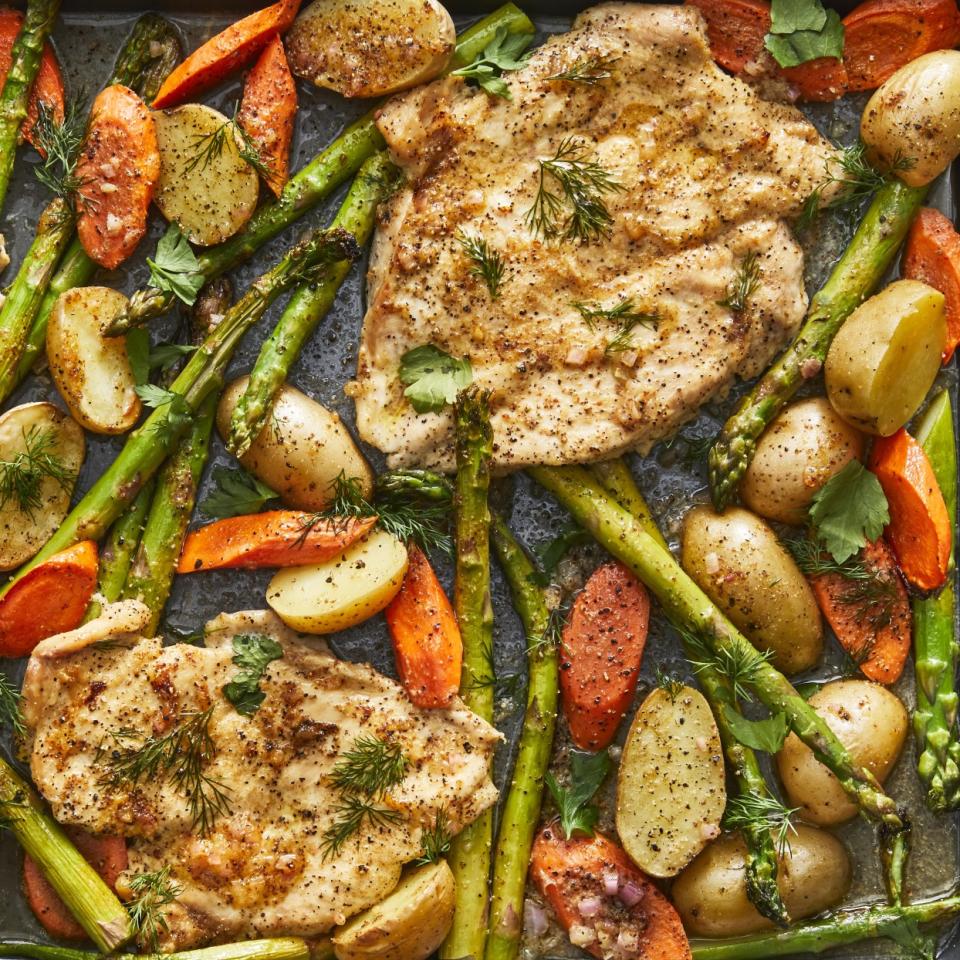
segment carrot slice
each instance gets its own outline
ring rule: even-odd
[[[39,922],[52,937],[81,941],[86,939],[86,935],[37,865],[29,856],[25,856],[23,864],[23,881],[25,895],[29,906]],[[125,838],[117,836],[96,836],[78,827],[66,825],[65,832],[84,858],[97,872],[110,888],[114,889],[120,875],[128,866],[127,848]]]
[[[960,340],[960,235],[946,216],[936,209],[923,208],[916,217],[909,232],[904,252],[901,270],[903,277],[923,281],[944,294],[948,336],[943,360],[946,364],[951,358]]]
[[[805,101],[828,102],[838,99],[848,91],[848,79],[844,62],[832,57],[823,57],[794,67],[781,69],[781,73],[790,85],[795,88],[801,100]]]
[[[770,4],[761,0],[684,0],[688,4],[698,8],[706,20],[709,43],[714,60],[726,69],[734,73],[741,73],[748,64],[759,62],[765,51],[764,38],[769,31],[771,23]]]
[[[109,269],[115,269],[133,253],[146,231],[148,212],[160,171],[160,157],[154,122],[147,107],[134,91],[122,85],[114,85],[103,90],[94,101],[91,121],[76,169],[81,186],[77,194],[78,235],[85,252],[97,263]]]
[[[899,576],[895,557],[885,542],[881,539],[865,546],[860,555],[861,564],[876,577],[871,581],[852,580],[837,573],[819,574],[811,578],[811,584],[821,609],[843,648],[858,661],[861,672],[869,679],[887,685],[893,684],[902,674],[911,646],[912,632],[912,614],[907,592]]]
[[[273,193],[279,196],[289,176],[289,159],[297,107],[296,86],[279,36],[275,36],[268,44],[245,80],[238,121],[257,146],[259,154],[270,172],[265,181]]]
[[[560,682],[563,706],[573,742],[582,749],[599,750],[611,743],[635,693],[648,629],[650,605],[646,590],[627,568],[616,562],[598,567],[576,599],[562,636]]]
[[[620,847],[602,835],[566,840],[555,826],[547,826],[536,838],[532,852],[530,874],[532,880],[552,908],[567,933],[576,930],[578,945],[595,957],[609,956],[610,942],[621,945],[622,955],[642,960],[690,960],[691,950],[679,916],[670,902],[634,864]],[[609,891],[614,875],[617,879],[618,893],[612,895]],[[582,907],[588,901],[592,905],[588,916]],[[581,943],[592,935],[592,942]]]
[[[295,19],[301,0],[281,0],[276,4],[256,12],[238,21],[205,43],[184,60],[167,78],[151,105],[157,109],[172,106],[193,98],[217,84],[232,72],[244,66],[256,56],[273,37],[286,31]]]
[[[315,514],[298,511],[279,510],[224,519],[204,526],[190,533],[186,538],[178,566],[178,573],[193,573],[201,570],[299,566],[319,563],[332,558],[358,540],[376,524],[376,518],[347,519],[335,518],[317,519]]]
[[[902,428],[892,436],[875,439],[870,460],[870,468],[877,477],[887,498],[891,519],[885,533],[907,582],[924,591],[936,590],[946,582],[952,542],[952,534],[948,511],[931,465],[921,446]]]
[[[440,708],[449,706],[459,687],[462,662],[462,642],[459,627],[451,604],[424,553],[414,545],[408,548],[409,565],[400,591],[386,609],[385,614],[392,640],[401,683],[414,705],[425,708]]]
[[[22,577],[0,600],[0,656],[17,657],[27,656],[40,641],[56,634],[75,629],[81,622],[96,586],[98,567],[97,544],[92,541],[82,541],[48,558]]]

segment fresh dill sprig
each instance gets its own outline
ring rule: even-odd
[[[620,322],[620,327],[614,337],[607,342],[604,352],[608,355],[624,352],[632,349],[634,345],[633,338],[633,331],[638,325],[655,329],[659,318],[654,315],[626,315]]]
[[[0,672],[0,726],[9,726],[16,736],[21,737],[26,734],[26,726],[21,710],[21,693],[4,673]]]
[[[422,831],[421,838],[421,856],[414,861],[414,865],[425,865],[437,862],[449,853],[452,839],[452,835],[449,829],[449,824],[444,807],[437,810],[433,826]]]
[[[470,273],[484,282],[492,298],[498,299],[506,268],[504,260],[501,254],[490,246],[484,238],[459,232],[456,239],[472,262]]]
[[[243,160],[265,179],[269,179],[271,175],[269,165],[263,160],[256,142],[238,121],[239,103],[235,107],[233,115],[210,133],[197,135],[192,144],[193,154],[181,171],[183,175],[189,174],[196,169],[205,170],[209,164],[220,158],[228,142],[233,142],[239,156]]]
[[[784,857],[789,847],[789,835],[797,832],[791,820],[799,808],[788,808],[775,797],[744,793],[729,799],[723,821],[724,827],[729,830],[769,830],[773,835],[774,843],[780,858]]]
[[[109,732],[108,736],[113,742],[112,748],[100,746],[97,759],[104,762],[108,769],[102,780],[112,786],[135,785],[144,780],[155,780],[164,775],[188,801],[194,827],[206,835],[218,816],[230,813],[226,786],[205,774],[204,768],[215,756],[215,746],[208,727],[214,710],[212,706],[202,712],[181,713],[171,730],[162,736],[145,736],[141,731],[125,728]]]
[[[594,55],[577,61],[564,71],[547,77],[547,81],[565,81],[593,86],[598,85],[613,76],[613,68],[619,61],[620,57]]]
[[[356,739],[350,748],[341,755],[333,769],[331,780],[336,787],[344,792],[361,793],[371,796],[380,794],[403,781],[409,764],[399,744],[389,742],[374,736],[363,736]]]
[[[746,307],[747,302],[759,284],[760,272],[759,262],[755,253],[751,252],[742,259],[735,278],[728,287],[727,296],[716,303],[736,313],[742,313]]]
[[[176,900],[183,891],[183,887],[170,879],[170,865],[159,870],[137,875],[130,880],[129,887],[133,897],[125,904],[141,946],[146,947],[150,953],[157,953],[161,932],[169,932],[168,924],[162,908]]]
[[[690,661],[692,667],[697,674],[710,668],[727,679],[735,699],[747,701],[752,699],[751,688],[756,679],[758,671],[771,659],[773,652],[738,646],[721,646],[715,650],[706,638],[688,631],[682,631],[684,640],[691,650],[696,652],[703,659]]]
[[[588,154],[585,147],[577,142],[573,136],[561,141],[553,158],[539,160],[539,182],[537,196],[525,216],[526,226],[537,236],[541,236],[546,240],[561,239],[588,242],[609,236],[613,221],[603,197],[608,194],[621,192],[623,188],[605,168]],[[556,192],[547,185],[549,176],[559,185],[560,193]]]
[[[8,799],[0,799],[0,829],[12,829],[23,817],[15,811],[28,809],[29,805],[22,792],[18,791]]]
[[[344,797],[342,802],[334,810],[334,821],[323,835],[321,845],[323,859],[337,856],[351,837],[355,836],[362,828],[365,822],[372,828],[384,827],[400,823],[403,818],[397,810],[380,805],[374,800],[351,794]]]
[[[667,694],[673,703],[684,687],[683,681],[674,674],[664,669],[662,665],[657,665],[655,673],[655,681],[657,688],[664,690]]]
[[[612,321],[620,325],[630,323],[634,325],[641,324],[650,328],[655,329],[660,319],[658,315],[637,309],[632,299],[620,300],[614,307],[604,308],[598,302],[578,301],[572,301],[571,304],[579,313],[590,331],[595,331],[599,320]]]
[[[37,120],[34,129],[34,137],[43,162],[34,168],[35,177],[56,196],[66,200],[71,199],[86,183],[76,175],[76,169],[87,126],[86,110],[79,100],[71,100],[66,106],[63,120],[59,121],[50,106],[42,98],[38,104]]]
[[[22,431],[25,449],[7,460],[0,460],[0,508],[12,502],[32,519],[35,512],[43,506],[42,486],[45,479],[53,479],[61,489],[68,489],[76,479],[76,474],[68,469],[62,460],[51,451],[58,444],[54,430],[43,430],[35,425],[28,430]]]

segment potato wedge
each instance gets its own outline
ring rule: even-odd
[[[288,506],[311,511],[322,511],[332,502],[334,481],[341,475],[356,481],[363,496],[370,497],[373,487],[373,472],[338,415],[287,384],[281,390],[275,402],[271,418],[249,449],[240,459],[243,466],[278,493]],[[227,438],[234,409],[249,380],[244,376],[230,384],[224,393],[217,410],[217,424],[221,437]]]
[[[408,870],[401,878],[397,886],[384,901],[358,915],[331,935],[336,960],[425,960],[440,946],[452,923],[455,905],[455,879],[445,860]]]
[[[637,866],[654,877],[676,876],[719,832],[726,799],[724,767],[720,739],[714,718],[706,699],[693,688],[684,686],[678,691],[655,689],[643,702],[632,723],[622,755],[617,786],[616,827],[624,848]]]
[[[833,340],[825,363],[825,380],[829,399],[834,408],[847,423],[868,433],[881,436],[892,435],[909,420],[921,405],[939,372],[947,335],[944,296],[934,288],[915,280],[899,280],[863,303],[850,315]]]
[[[140,416],[142,405],[135,388],[136,384],[123,338],[107,338],[102,335],[103,328],[128,305],[127,297],[108,287],[81,287],[69,290],[58,298],[50,315],[46,338],[46,347],[51,375],[73,416],[84,427],[98,434],[121,434],[130,429]]]
[[[447,65],[455,47],[455,26],[447,10],[436,0],[317,0],[302,11],[286,36],[287,52],[291,68],[295,74],[348,97],[375,97],[397,92],[428,81],[439,75]]]
[[[192,243],[203,246],[219,243],[233,235],[249,220],[257,204],[259,186],[258,173],[240,154],[241,146],[228,118],[212,108],[197,104],[188,104],[166,111],[156,111],[154,116],[161,159],[161,171],[153,201],[167,221],[175,221]]]
[[[13,569],[32,557],[54,533],[68,512],[74,485],[85,455],[85,437],[82,429],[71,417],[50,403],[38,402],[15,407],[0,416],[0,571]]]
[[[291,629],[306,633],[327,634],[342,630],[368,619],[386,607],[400,589],[408,563],[406,547],[395,537],[380,528],[376,530],[335,558],[320,564],[282,569],[273,578],[267,588],[266,600]]]

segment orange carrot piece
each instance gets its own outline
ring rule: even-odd
[[[617,844],[601,835],[565,840],[556,825],[549,825],[536,837],[531,858],[530,877],[567,932],[574,927],[611,932],[614,940],[629,938],[631,947],[623,954],[639,960],[690,960],[691,950],[679,916],[670,902]],[[599,959],[605,955],[598,938],[582,948]],[[599,908],[595,914],[585,917],[580,908],[583,902],[599,900]],[[619,894],[607,894],[607,882],[613,875],[617,875]]]
[[[868,543],[861,553],[860,561],[877,578],[872,588],[869,581],[854,581],[836,573],[826,573],[811,577],[811,585],[820,607],[842,647],[859,662],[860,671],[869,679],[887,685],[893,684],[901,675],[910,651],[912,636],[912,611],[907,593],[898,571],[895,557],[885,542],[880,539],[873,543]]]
[[[414,545],[408,548],[409,565],[400,591],[385,610],[385,616],[392,640],[400,680],[411,701],[419,708],[447,708],[459,689],[463,651],[460,630],[451,604],[424,553]]]
[[[74,629],[81,623],[96,586],[98,567],[97,544],[92,541],[82,541],[48,558],[23,576],[0,600],[0,656],[17,657],[27,656],[40,641],[54,635]]]
[[[650,602],[646,590],[627,568],[618,563],[610,563],[597,568],[577,598],[562,634],[560,680],[563,706],[573,742],[580,748],[594,751],[604,748],[614,739],[619,725],[629,707],[636,689],[649,623]]]
[[[256,12],[236,22],[205,43],[184,60],[166,79],[152,105],[156,109],[173,106],[196,97],[221,81],[232,72],[243,67],[253,59],[273,37],[286,31],[296,17],[301,0],[282,0],[271,6]]]
[[[376,522],[375,518],[330,518],[317,520],[315,514],[299,511],[278,510],[229,518],[208,524],[190,533],[186,538],[178,565],[178,573],[182,574],[215,569],[301,566],[323,562],[336,556],[366,534]]]
[[[289,177],[289,162],[297,105],[296,85],[288,64],[283,45],[278,35],[268,43],[245,80],[238,121],[243,130],[249,135],[257,146],[259,154],[269,171],[265,181],[273,193],[279,196]]]
[[[747,64],[758,62],[765,53],[764,37],[769,32],[771,21],[770,4],[764,0],[686,0],[687,4],[698,8],[706,20],[709,43],[714,60],[724,68],[734,73],[741,73]]]
[[[87,939],[84,932],[34,861],[26,855],[23,864],[23,885],[27,902],[37,919],[51,937],[80,941]],[[128,866],[127,847],[125,839],[118,836],[96,836],[78,827],[66,826],[65,831],[83,857],[96,871],[110,888],[114,889],[120,875]]]
[[[103,90],[95,100],[91,112],[92,118],[76,169],[81,186],[77,193],[78,236],[85,251],[95,262],[108,269],[115,269],[133,253],[146,231],[148,212],[160,171],[160,157],[154,121],[147,107],[134,91],[122,85],[114,85]]]
[[[824,57],[790,68],[781,68],[781,73],[788,83],[796,89],[801,101],[829,102],[838,99],[846,93],[848,88],[847,73],[843,62],[833,57]]]
[[[951,358],[960,340],[960,235],[950,220],[938,210],[924,207],[916,217],[909,232],[903,256],[901,271],[904,278],[923,281],[944,294],[948,336],[943,360],[946,364]]]
[[[902,428],[892,436],[875,439],[870,460],[870,468],[877,477],[887,498],[891,520],[884,534],[893,550],[902,573],[908,582],[922,591],[936,590],[946,582],[952,542],[952,532],[947,508],[930,463],[920,444]]]

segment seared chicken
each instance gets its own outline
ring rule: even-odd
[[[414,708],[399,685],[365,665],[339,661],[315,638],[295,635],[268,611],[222,615],[207,626],[204,648],[139,637],[148,614],[142,604],[129,602],[109,607],[105,618],[39,644],[29,662],[24,692],[32,777],[60,822],[130,838],[129,867],[118,888],[128,893],[132,877],[166,867],[182,892],[163,912],[169,929],[162,938],[163,950],[183,949],[201,943],[286,934],[317,936],[385,897],[398,881],[402,865],[420,856],[422,834],[440,821],[453,833],[472,821],[497,798],[488,770],[499,734],[458,701],[447,711]],[[209,797],[214,788],[222,794],[224,807],[204,834],[197,827],[189,795],[162,771],[135,781],[110,782],[116,759],[209,708],[212,755],[201,767]],[[363,736],[400,747],[407,764],[402,780],[376,801],[392,815],[367,821],[334,852],[324,840],[347,797],[332,781],[333,769]],[[238,676],[233,639],[253,633],[279,642],[283,655],[268,664],[259,685],[266,698],[252,716],[243,715],[224,697],[223,686]]]
[[[417,414],[405,397],[397,372],[404,352],[427,343],[472,362],[475,381],[493,390],[494,461],[500,468],[591,460],[650,445],[669,434],[738,377],[756,376],[795,330],[806,311],[802,252],[786,223],[822,181],[833,149],[795,108],[763,101],[748,85],[720,71],[712,60],[701,15],[692,7],[609,3],[580,14],[571,32],[551,39],[521,69],[504,75],[511,97],[495,97],[452,76],[390,101],[377,122],[407,182],[387,204],[375,242],[356,380],[351,386],[361,436],[388,454],[390,466],[453,466],[450,412]],[[611,223],[584,239],[549,238],[534,224],[538,191],[543,187],[561,201],[554,220],[560,231],[573,208],[549,162],[566,157],[597,165],[608,183],[598,194]],[[503,275],[496,298],[464,245],[480,239],[503,260]],[[747,290],[741,305],[734,296],[741,285]]]

